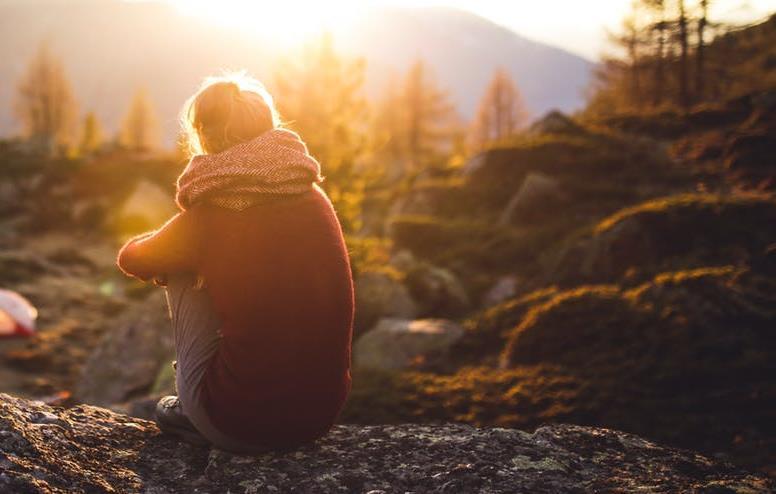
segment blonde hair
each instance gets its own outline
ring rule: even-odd
[[[271,95],[259,81],[241,72],[206,78],[198,91],[186,101],[181,113],[181,123],[183,131],[183,143],[190,155],[218,153],[236,144],[248,141],[267,131],[280,126],[280,119]]]

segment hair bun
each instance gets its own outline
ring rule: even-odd
[[[182,122],[192,154],[215,153],[241,142],[254,138],[262,133],[279,125],[279,120],[271,96],[259,82],[242,74],[236,74],[206,79],[200,90],[187,101],[182,114]]]

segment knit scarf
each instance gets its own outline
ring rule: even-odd
[[[321,182],[320,165],[308,152],[306,145],[296,133],[285,129],[274,129],[264,133],[252,140],[235,145],[219,153],[194,156],[190,161],[178,179],[176,201],[181,209],[187,210],[195,203],[202,201],[221,207],[239,211],[281,195],[301,193],[312,189],[313,185]]]

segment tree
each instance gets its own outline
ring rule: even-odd
[[[502,68],[498,68],[494,73],[490,83],[481,100],[475,123],[474,136],[475,144],[480,148],[489,142],[498,141],[510,136],[527,123],[529,114],[525,107],[521,94],[517,86],[508,73]]]
[[[149,151],[159,146],[158,120],[153,105],[144,88],[142,88],[137,90],[133,98],[128,111],[124,119],[120,136],[120,142],[126,147],[134,151]]]
[[[678,24],[678,39],[680,50],[679,83],[679,104],[684,109],[688,109],[690,105],[689,80],[689,50],[688,27],[688,19],[684,0],[677,0],[679,13]]]
[[[61,149],[69,144],[73,136],[73,129],[77,113],[77,104],[61,61],[52,54],[46,43],[40,46],[19,83],[15,110],[23,125],[25,135],[33,142],[51,153]]]
[[[642,0],[649,14],[650,12],[654,18],[648,26],[650,38],[650,42],[653,46],[652,52],[651,61],[654,66],[653,79],[651,86],[651,102],[653,106],[658,106],[663,102],[665,95],[665,81],[666,49],[668,25],[666,18],[666,5],[665,0]]]
[[[421,59],[412,65],[407,74],[397,102],[397,109],[402,112],[400,120],[402,124],[394,138],[398,139],[405,152],[408,171],[412,174],[416,174],[434,161],[445,147],[450,147],[455,134],[456,118],[454,107],[449,101],[445,92],[439,89],[426,65]]]
[[[702,101],[705,99],[706,91],[705,84],[706,72],[705,49],[705,31],[708,24],[708,16],[709,0],[700,0],[701,15],[698,21],[697,33],[696,64],[696,74],[695,86],[696,98]]]
[[[84,118],[80,139],[79,148],[79,154],[83,155],[90,154],[99,149],[103,142],[104,135],[99,121],[94,112],[88,112]]]
[[[327,33],[318,40],[305,46],[301,57],[282,64],[275,76],[276,98],[279,111],[292,127],[301,133],[313,154],[330,170],[351,166],[356,158],[363,152],[366,142],[366,129],[363,125],[367,110],[367,104],[363,91],[365,64],[363,59],[348,59],[340,56],[335,50],[332,36]]]
[[[331,34],[324,34],[320,39],[305,46],[300,56],[282,63],[275,75],[275,95],[279,111],[288,126],[300,133],[307,144],[310,151],[321,163],[326,180],[324,185],[341,216],[344,228],[351,231],[359,229],[360,207],[367,176],[355,168],[369,148],[367,121],[367,102],[363,92],[365,62],[362,58],[352,59],[341,57],[335,50]]]

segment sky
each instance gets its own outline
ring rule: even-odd
[[[337,23],[349,22],[356,18],[358,11],[369,5],[408,6],[444,6],[457,8],[475,13],[531,39],[551,44],[592,59],[597,59],[607,48],[606,29],[615,30],[630,10],[632,0],[541,0],[537,1],[515,0],[284,0],[278,2],[264,2],[253,0],[165,0],[184,12],[217,22],[238,26],[247,19],[255,20],[257,16],[277,19],[272,24],[278,27],[278,32],[286,32],[291,25],[300,29],[312,29],[315,23],[323,22],[335,29]],[[776,11],[776,0],[713,0],[710,17],[717,20],[730,20],[744,22],[760,19]],[[697,0],[686,0],[689,6],[695,5]]]

